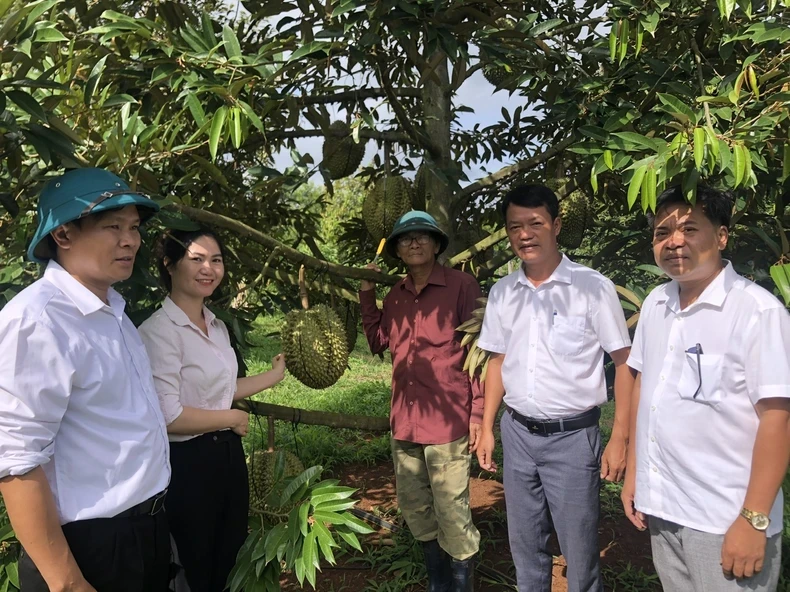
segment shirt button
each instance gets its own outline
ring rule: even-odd
[[[534,372],[534,369],[529,369],[529,372],[532,373]]]
[[[670,351],[674,351],[674,346],[672,345],[670,345],[669,348]]]
[[[409,381],[409,385],[412,386],[413,386],[413,381]]]
[[[532,348],[535,348],[535,344],[530,344],[531,349]]]
[[[651,411],[655,411],[656,410],[656,406],[651,406]]]
[[[218,439],[216,435],[214,437],[213,435],[213,440],[216,441],[218,440],[216,439]]]
[[[528,398],[533,398],[533,394],[529,393],[531,394],[528,394]]]
[[[415,299],[415,301],[413,302],[418,303],[419,301],[419,299]]]
[[[655,437],[651,437],[651,442],[655,442],[656,440],[656,438]]]
[[[653,472],[657,473],[658,471],[657,467],[654,466],[652,470],[653,470]]]
[[[412,406],[413,405],[413,401],[409,402],[409,405]]]
[[[661,381],[665,381],[665,376],[663,375],[661,375]]]

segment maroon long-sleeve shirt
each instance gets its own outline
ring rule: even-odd
[[[445,267],[436,263],[425,287],[418,295],[410,274],[396,284],[384,299],[382,311],[377,308],[374,289],[360,292],[363,327],[371,350],[375,354],[390,348],[393,363],[392,400],[390,419],[394,439],[424,444],[446,444],[468,434],[470,421],[482,422],[484,394],[478,380],[470,381],[468,373],[463,370],[466,349],[460,343],[463,335],[454,329],[471,317],[471,312],[479,306],[474,301],[482,295],[476,279],[463,272]]]

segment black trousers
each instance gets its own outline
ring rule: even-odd
[[[225,589],[226,580],[235,563],[238,552],[246,539],[249,498],[248,477],[241,438],[230,430],[205,434],[182,443],[172,442],[170,447],[172,475],[165,506],[170,528],[191,592],[220,592]]]
[[[144,516],[121,518],[106,518],[83,520],[65,524],[62,528],[72,553],[86,580],[99,592],[164,592],[168,590],[170,571],[170,543],[165,512],[161,511],[155,516]],[[35,565],[27,554],[23,553],[19,562],[20,592],[50,592],[48,587]]]

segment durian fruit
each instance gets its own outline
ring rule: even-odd
[[[350,355],[356,344],[358,332],[358,328],[360,319],[360,309],[357,303],[342,298],[331,307],[337,314],[345,330],[347,349]]]
[[[392,230],[396,221],[404,214],[411,210],[414,199],[414,190],[410,181],[403,176],[386,176],[378,180],[363,201],[362,212],[362,217],[371,236],[376,244],[383,238],[388,237]]]
[[[590,216],[590,205],[586,194],[578,188],[560,202],[560,215],[562,222],[562,226],[559,234],[557,240],[560,246],[569,249],[577,249],[581,245]]]
[[[304,471],[304,467],[299,459],[292,453],[288,451],[275,451],[255,450],[247,461],[247,466],[249,478],[249,500],[251,513],[259,512],[267,506],[266,500],[275,485],[275,468],[277,463],[278,455],[282,454],[284,462],[283,478],[299,475]]]
[[[509,56],[508,64],[511,68],[505,66],[494,62],[491,58],[485,51],[481,49],[480,54],[480,60],[483,66],[482,70],[484,76],[488,82],[497,88],[507,88],[512,90],[520,71],[527,68],[524,58],[520,58],[516,56]],[[496,21],[497,30],[506,31],[513,30],[516,24],[513,20],[506,18],[501,18]],[[501,43],[507,46],[508,40],[504,38]],[[505,46],[504,51],[510,53]]]
[[[362,162],[365,152],[365,143],[361,140],[358,144],[353,139],[349,125],[342,121],[335,121],[330,125],[322,147],[323,166],[328,172],[330,178],[334,180],[346,177],[354,173]]]
[[[344,373],[348,363],[347,334],[342,322],[335,311],[325,304],[319,304],[307,310],[293,310],[286,315],[281,334],[282,345],[288,371],[306,386],[317,389],[327,388],[335,383]]]
[[[426,177],[428,173],[427,167],[423,164],[418,169],[415,176],[414,185],[414,199],[412,203],[413,209],[418,210],[425,211],[427,200],[427,181]]]
[[[478,347],[478,341],[480,333],[482,329],[483,321],[487,301],[487,297],[482,297],[475,300],[480,307],[473,311],[470,319],[466,321],[456,328],[456,330],[465,334],[461,342],[462,347],[468,346],[467,354],[463,368],[464,371],[468,371],[470,379],[480,370],[480,380],[484,382],[490,356],[490,352],[483,350]]]

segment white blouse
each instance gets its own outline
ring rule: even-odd
[[[168,296],[161,307],[139,327],[139,331],[149,355],[156,389],[166,424],[169,425],[182,413],[184,406],[209,410],[229,410],[235,394],[238,369],[238,362],[231,346],[227,328],[213,313],[204,307],[203,311],[209,335],[204,334]],[[171,442],[183,442],[198,435],[186,435],[168,434]]]

